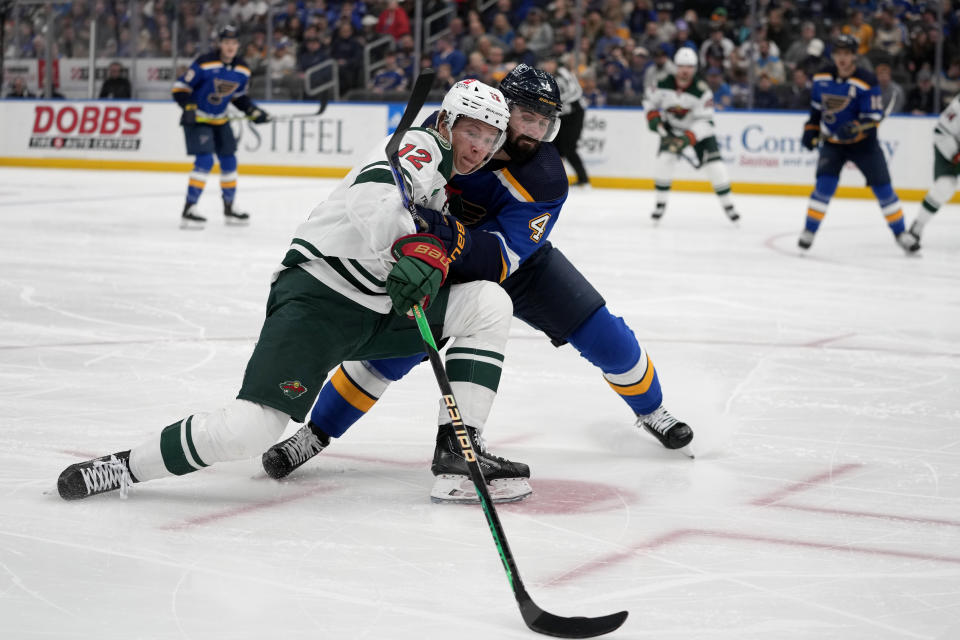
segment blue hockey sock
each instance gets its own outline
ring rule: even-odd
[[[830,201],[836,190],[838,183],[838,176],[821,175],[816,178],[815,188],[810,197],[805,224],[805,229],[814,233],[817,231],[826,213]]]
[[[237,183],[237,169],[238,163],[235,155],[229,155],[227,156],[218,156],[220,167],[220,184],[222,192],[222,197],[225,202],[230,203],[234,202]]]
[[[898,235],[905,230],[905,224],[902,210],[899,199],[893,190],[891,184],[887,184],[874,186],[871,187],[881,207],[882,212],[886,220],[889,227],[894,234]]]
[[[622,398],[635,414],[649,414],[662,404],[662,393],[658,377],[651,361],[645,351],[638,343],[633,332],[620,317],[613,316],[605,306],[599,309],[568,337],[568,342],[576,348],[582,356],[600,369],[611,388]]]
[[[325,383],[311,412],[310,419],[322,432],[331,437],[340,437],[372,408],[391,382],[401,378],[422,360],[423,354],[408,357],[365,362],[345,362],[336,371],[329,381]]]
[[[203,190],[209,173],[213,166],[213,154],[198,154],[195,158],[194,166],[189,176],[187,194],[186,199],[188,203],[194,204],[198,201]]]

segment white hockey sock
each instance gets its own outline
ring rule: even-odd
[[[444,322],[444,337],[456,337],[453,345],[446,350],[446,370],[464,423],[482,431],[496,395],[503,364],[505,348],[512,316],[512,302],[504,290],[497,284],[483,280],[452,286]],[[443,401],[440,402],[439,424],[449,423],[451,418]]]
[[[134,477],[142,481],[174,475],[183,475],[221,461],[244,459],[260,454],[277,440],[283,431],[289,419],[287,415],[275,409],[237,398],[215,412],[194,414],[163,429],[159,436],[155,435],[131,450],[129,466]]]

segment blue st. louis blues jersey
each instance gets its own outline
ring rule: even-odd
[[[197,116],[206,120],[211,124],[221,124],[227,122],[226,110],[230,101],[236,101],[239,108],[244,109],[249,101],[246,92],[251,72],[241,57],[237,56],[229,63],[222,62],[218,49],[196,58],[183,75],[175,83],[172,90],[174,99],[182,106],[191,103],[197,104]]]
[[[814,74],[811,92],[811,123],[819,125],[822,138],[827,142],[845,144],[857,142],[876,135],[876,126],[858,127],[853,124],[856,120],[860,125],[875,124],[883,118],[882,97],[874,75],[858,67],[849,78],[842,79],[837,76],[837,69],[834,64]]]
[[[548,143],[543,143],[534,157],[525,162],[503,161],[493,160],[473,174],[455,176],[448,186],[448,207],[451,213],[472,230],[486,232],[495,237],[499,244],[500,256],[484,255],[482,267],[471,269],[470,276],[502,282],[539,248],[545,246],[547,237],[557,220],[568,193],[568,182],[561,158],[555,147]],[[468,259],[476,266],[481,256],[476,254]],[[478,236],[475,232],[473,254],[479,247]],[[459,267],[455,262],[450,273],[455,273]],[[493,247],[492,243],[483,243],[485,247]],[[498,257],[499,265],[494,264]]]

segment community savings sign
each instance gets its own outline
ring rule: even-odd
[[[733,183],[813,185],[818,153],[804,149],[800,143],[805,114],[760,112],[748,113],[722,112],[715,116],[716,137]],[[644,112],[634,109],[609,108],[588,110],[579,149],[591,176],[634,178],[649,178],[653,176],[659,138],[647,128]],[[933,117],[892,116],[879,126],[879,138],[896,188],[926,189],[932,182],[933,150],[932,143]],[[841,176],[841,185],[863,186],[866,182],[853,165],[848,163]],[[704,172],[695,170],[686,162],[677,162],[675,178],[707,180]]]

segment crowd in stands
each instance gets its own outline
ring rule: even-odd
[[[811,75],[829,60],[832,40],[841,33],[853,34],[859,41],[860,64],[876,74],[886,104],[893,101],[892,112],[935,113],[960,89],[960,0],[886,0],[757,0],[757,24],[753,24],[749,2],[729,0],[658,1],[654,0],[584,0],[581,41],[576,41],[578,19],[574,0],[497,0],[491,4],[462,0],[424,0],[423,16],[451,7],[434,44],[415,61],[411,0],[300,0],[276,3],[270,25],[266,0],[78,0],[57,5],[54,56],[87,57],[91,19],[96,19],[96,55],[102,58],[173,57],[173,20],[177,20],[177,56],[188,61],[214,44],[211,36],[228,23],[241,28],[242,54],[253,71],[253,94],[261,98],[266,74],[270,74],[273,98],[301,99],[304,71],[327,60],[337,61],[340,95],[349,97],[405,91],[417,69],[430,65],[438,70],[436,90],[442,91],[461,78],[477,78],[494,85],[515,65],[555,58],[575,72],[591,105],[639,104],[645,91],[673,70],[672,54],[681,46],[697,50],[701,75],[713,90],[717,109],[808,109]],[[45,57],[43,12],[24,6],[4,21],[7,58]],[[377,58],[376,71],[367,78],[363,63],[364,45],[388,35],[393,41]],[[942,50],[942,72],[935,76],[938,43]],[[933,103],[936,85],[941,93],[941,104]],[[942,29],[938,22],[938,9],[942,11]],[[268,28],[273,48],[268,51]]]

